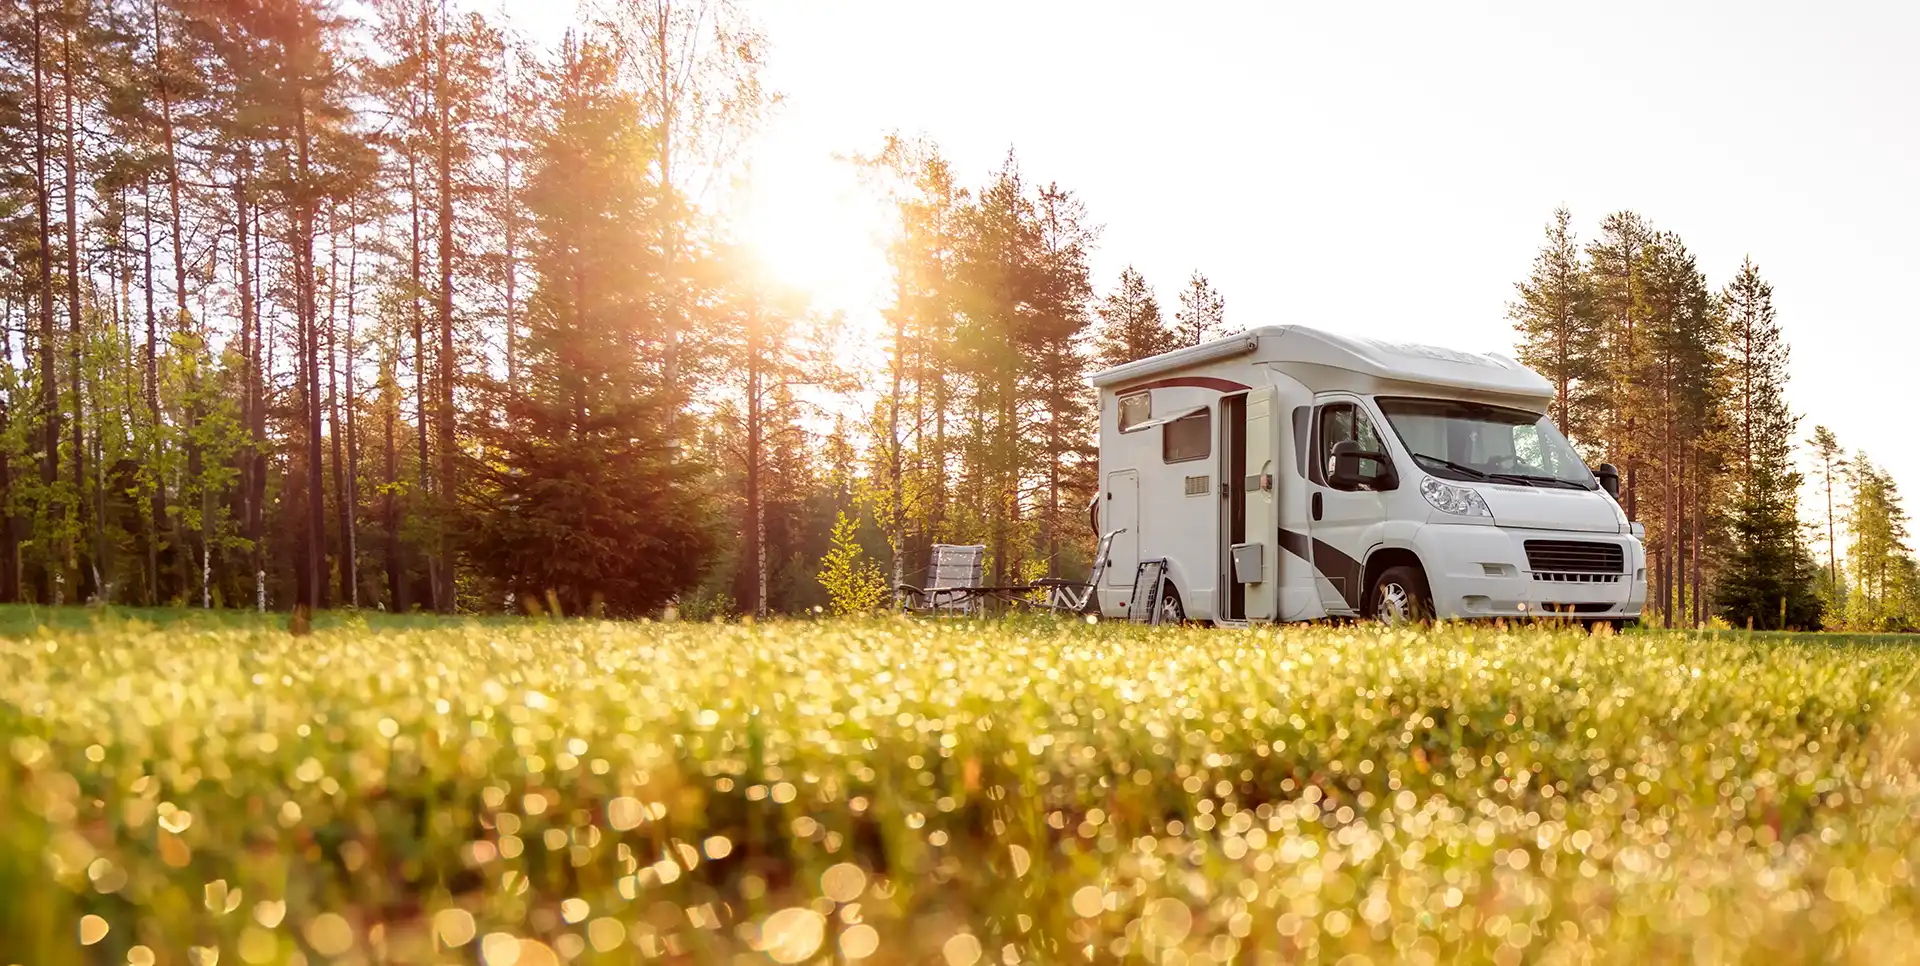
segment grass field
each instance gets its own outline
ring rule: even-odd
[[[0,964],[452,963],[540,966],[569,962],[1169,963],[1284,962],[1883,962],[1920,959],[1920,652],[1894,639],[1640,633],[1597,637],[1545,630],[1328,628],[1152,632],[1114,625],[873,622],[689,625],[326,619],[306,638],[246,616],[0,612]]]

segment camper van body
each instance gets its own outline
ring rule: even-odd
[[[1554,393],[1543,377],[1506,357],[1340,336],[1299,325],[1256,329],[1105,370],[1092,377],[1100,402],[1099,484],[1092,513],[1096,531],[1114,536],[1095,598],[1107,618],[1129,617],[1140,561],[1165,560],[1163,614],[1220,624],[1406,613],[1400,594],[1424,595],[1423,613],[1442,618],[1516,618],[1563,614],[1590,621],[1626,622],[1638,618],[1647,592],[1641,533],[1546,418]],[[1349,439],[1342,473],[1332,450]]]

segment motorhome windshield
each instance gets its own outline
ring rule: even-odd
[[[1597,489],[1597,483],[1586,465],[1548,418],[1535,413],[1462,401],[1412,398],[1377,398],[1377,404],[1399,438],[1424,471],[1452,480],[1483,480],[1548,487]]]

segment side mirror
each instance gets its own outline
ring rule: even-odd
[[[1609,495],[1618,500],[1620,493],[1619,473],[1612,463],[1602,463],[1594,472],[1599,484]]]
[[[1335,443],[1332,449],[1332,466],[1329,475],[1329,483],[1336,488],[1348,490],[1356,489],[1379,480],[1388,464],[1386,454],[1375,451],[1363,450],[1358,442],[1353,440],[1343,440]],[[1366,462],[1373,462],[1380,468],[1375,477],[1368,477],[1362,473]]]

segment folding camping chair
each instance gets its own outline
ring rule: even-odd
[[[1113,540],[1119,535],[1127,532],[1127,528],[1120,528],[1102,535],[1098,544],[1091,573],[1085,582],[1061,578],[1043,578],[1033,582],[1033,586],[1047,589],[1047,607],[1050,613],[1090,613],[1098,610],[1095,598],[1100,581],[1111,562],[1111,548]]]
[[[902,583],[895,587],[896,602],[905,609],[937,613],[953,613],[974,616],[984,614],[984,592],[990,590],[981,586],[986,547],[982,545],[956,545],[936,544],[931,548],[925,586],[915,586]]]

